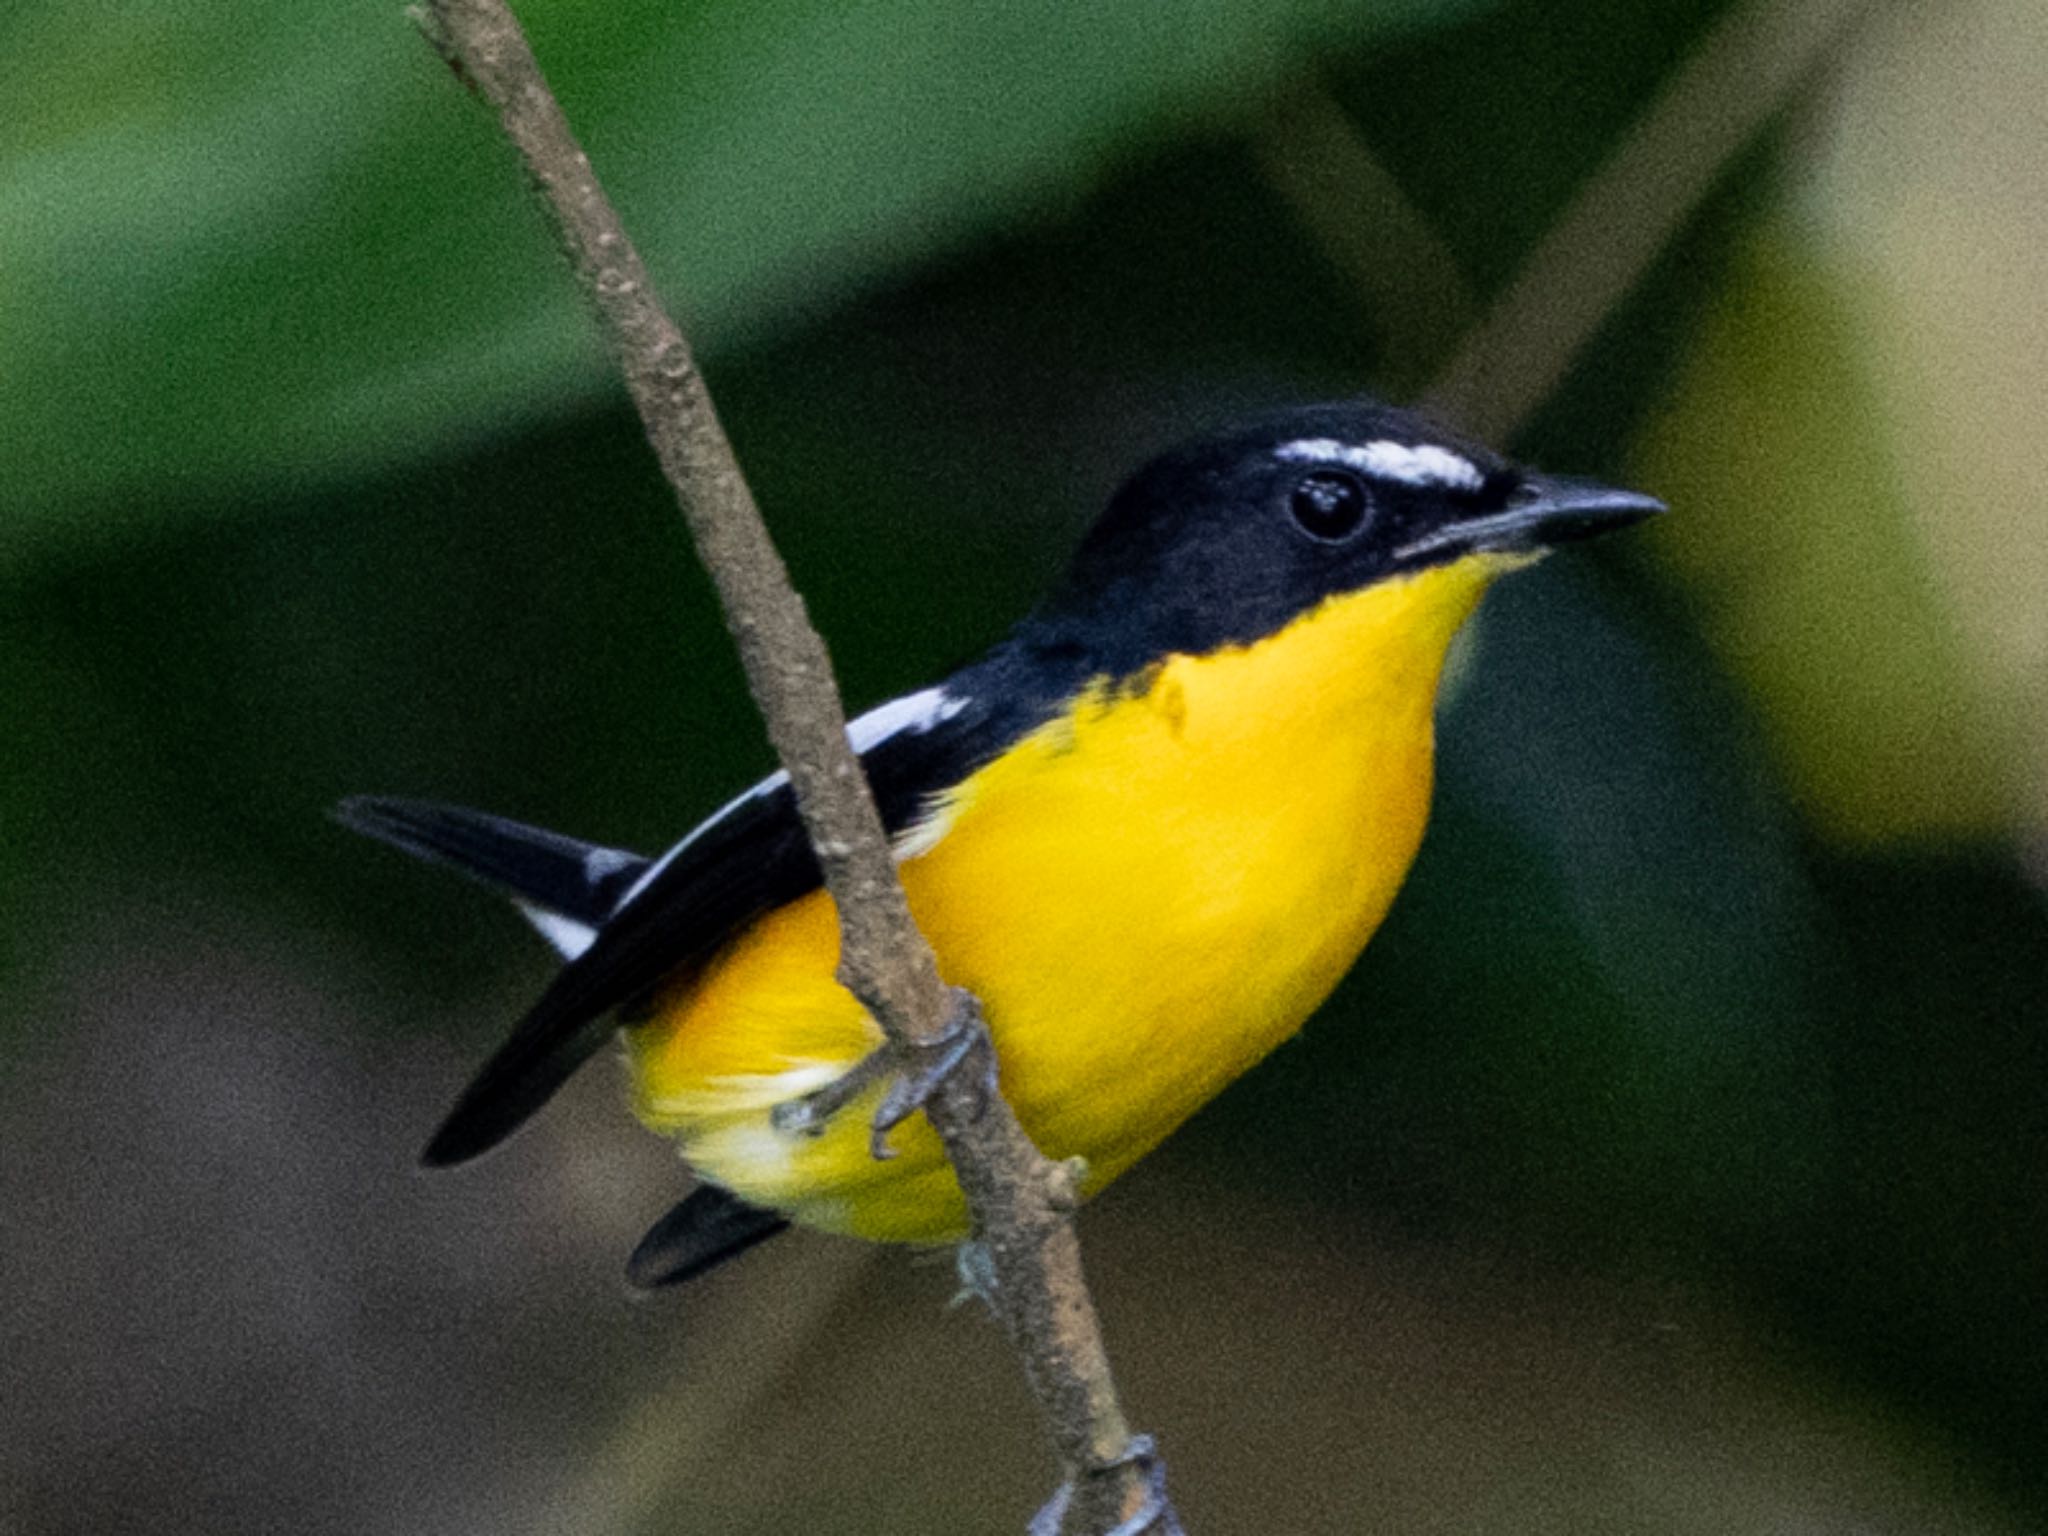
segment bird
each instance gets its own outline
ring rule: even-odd
[[[1118,488],[1046,598],[976,661],[852,720],[847,734],[873,789],[910,905],[946,980],[980,1000],[1000,1091],[1046,1155],[1076,1162],[1083,1197],[1099,1191],[1303,1025],[1356,960],[1387,912],[1421,845],[1432,791],[1436,697],[1448,647],[1491,583],[1564,545],[1624,528],[1666,509],[1639,492],[1533,471],[1410,410],[1353,398],[1274,411],[1156,456]],[[893,1127],[883,1148],[868,1125],[885,1085],[867,1084],[823,1124],[795,1128],[779,1110],[846,1080],[884,1044],[878,1025],[835,979],[837,916],[782,771],[732,798],[656,859],[473,810],[407,798],[357,795],[334,810],[345,826],[478,879],[510,897],[564,961],[552,982],[464,1090],[423,1151],[427,1166],[461,1164],[504,1141],[591,1057],[622,1035],[637,1117],[675,1141],[698,1183],[652,1227],[627,1265],[632,1283],[652,1289],[696,1276],[794,1224],[886,1243],[941,1244],[968,1236],[969,1211],[934,1131],[919,1117]]]

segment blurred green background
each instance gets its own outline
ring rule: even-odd
[[[744,6],[527,4],[541,59],[705,360],[720,405],[857,708],[924,681],[994,638],[1043,586],[1119,475],[1156,447],[1255,407],[1364,390],[1420,398],[1544,465],[1642,485],[1676,509],[1652,531],[1552,562],[1491,599],[1444,707],[1440,802],[1417,872],[1367,959],[1308,1030],[1088,1212],[1089,1261],[1135,1416],[1163,1438],[1192,1530],[2016,1532],[2048,1516],[2048,536],[2048,12],[2034,0],[1497,0],[765,1]],[[642,1306],[621,1299],[623,1254],[685,1180],[597,1069],[503,1154],[462,1175],[414,1178],[415,1148],[548,968],[513,916],[322,819],[351,790],[442,796],[652,850],[765,766],[768,755],[679,523],[507,152],[392,6],[89,3],[0,15],[0,1139],[0,1532],[1015,1531],[1053,1476],[1011,1360],[941,1265],[800,1234]]]

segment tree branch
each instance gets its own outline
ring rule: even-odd
[[[688,343],[657,300],[647,273],[539,69],[518,23],[502,0],[427,0],[412,13],[441,55],[492,107],[524,160],[628,384],[645,429],[715,586],[772,744],[788,775],[841,924],[840,980],[865,1005],[898,1051],[927,1055],[980,1019],[973,998],[943,985],[931,948],[914,924],[880,817],[853,751],[827,651],[791,584],[720,424]],[[1048,1507],[1054,1530],[1102,1533],[1148,1508],[1155,1468],[1122,1416],[1072,1228],[1075,1169],[1051,1164],[1038,1152],[1004,1101],[957,1072],[945,1076],[924,1106],[955,1168],[987,1260],[986,1291],[1022,1359],[1072,1490],[1063,1509]]]
[[[1881,0],[1747,0],[1720,20],[1557,219],[1487,314],[1471,329],[1424,398],[1424,407],[1486,440],[1505,444],[1556,388],[1581,352],[1728,168],[1811,79],[1848,32],[1875,13]]]

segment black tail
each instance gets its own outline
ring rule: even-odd
[[[634,1287],[650,1290],[682,1283],[699,1275],[788,1228],[788,1220],[776,1213],[752,1205],[720,1188],[701,1185],[667,1213],[647,1233],[627,1262],[627,1278]]]
[[[336,807],[333,815],[344,825],[424,859],[447,865],[512,896],[543,935],[569,959],[582,952],[650,865],[643,857],[460,807],[386,797],[352,797]],[[545,1102],[568,1076],[612,1037],[614,1026],[604,1015],[565,1030],[546,1028],[538,1040],[529,1019],[470,1084],[422,1155],[427,1166],[444,1166],[465,1161],[499,1142]]]
[[[646,871],[650,861],[634,853],[593,844],[492,815],[455,806],[391,797],[357,796],[341,801],[332,814],[345,826],[427,860],[447,865],[533,906],[592,928],[602,924],[616,908],[620,899]]]

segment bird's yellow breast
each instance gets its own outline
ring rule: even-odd
[[[1203,656],[1174,655],[1138,679],[1089,687],[1066,710],[943,796],[900,867],[911,905],[947,979],[979,995],[999,1053],[1002,1090],[1048,1155],[1086,1157],[1091,1190],[1115,1177],[1202,1104],[1296,1030],[1344,974],[1382,918],[1422,838],[1431,786],[1434,701],[1445,648],[1503,562],[1477,556],[1329,600],[1272,637]],[[704,1176],[811,1225],[886,1240],[939,1241],[964,1233],[965,1208],[934,1135],[921,1118],[897,1129],[889,1162],[870,1158],[865,1127],[873,1096],[852,1105],[817,1139],[775,1130],[771,1107],[832,1080],[880,1042],[875,1025],[832,978],[838,938],[831,899],[818,891],[764,917],[668,994],[628,1036],[642,1118],[679,1137],[686,1157]]]

